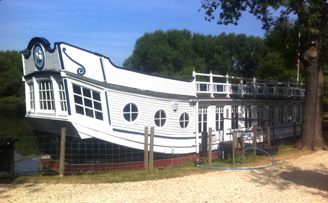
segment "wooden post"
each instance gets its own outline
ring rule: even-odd
[[[151,127],[150,141],[150,145],[149,160],[149,170],[153,171],[151,170],[153,170],[153,159],[154,151],[153,153],[154,145],[154,127]]]
[[[61,129],[61,137],[60,154],[60,161],[59,176],[62,177],[64,176],[64,172],[65,156],[65,150],[66,134],[66,128],[64,127],[62,128]]]
[[[294,141],[296,141],[296,122],[293,122],[293,133]]]
[[[257,143],[256,139],[257,135],[257,125],[254,125],[253,131],[254,129],[253,136],[253,147],[257,147]],[[256,149],[253,149],[253,154],[256,155]]]
[[[42,171],[41,170],[41,155],[39,155],[37,156],[37,160],[38,164],[37,162],[38,168],[38,172]]]
[[[143,135],[145,135],[144,142],[144,169],[147,170],[148,170],[148,127],[145,127],[145,132],[144,130],[145,134]]]
[[[236,141],[237,143],[237,131],[234,131],[233,135],[232,148],[232,160],[234,165],[235,163],[235,147],[238,147],[236,146],[235,145]]]
[[[242,164],[244,164],[245,156],[245,152],[244,151],[245,147],[244,142],[244,137],[240,137],[242,138],[237,138],[241,140],[242,155]]]
[[[270,125],[267,125],[267,145],[270,146],[270,140],[271,142],[270,133]]]
[[[212,128],[209,128],[209,151],[208,158],[208,162],[211,166],[212,160]]]

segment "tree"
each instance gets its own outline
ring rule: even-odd
[[[266,32],[264,41],[269,53],[265,58],[263,62],[260,66],[258,77],[260,78],[273,80],[297,82],[297,69],[298,49],[299,51],[298,44],[299,33],[296,28],[294,23],[288,21],[288,19],[282,19],[275,22],[273,29]],[[305,82],[304,74],[300,74],[300,81]],[[303,71],[303,65],[299,68]],[[302,73],[302,71],[299,72]]]
[[[211,21],[215,19],[214,14],[219,7],[221,10],[219,16],[218,24],[233,24],[237,25],[243,11],[248,11],[263,22],[263,29],[270,30],[276,20],[288,19],[291,14],[297,16],[297,20],[295,21],[295,25],[301,34],[301,45],[300,49],[301,55],[301,61],[304,66],[306,83],[306,97],[305,97],[300,139],[295,146],[301,149],[309,149],[318,150],[327,148],[322,136],[322,115],[324,87],[323,78],[323,55],[322,50],[324,42],[324,36],[327,23],[328,5],[326,0],[259,0],[255,1],[249,0],[201,0],[202,8],[206,10],[206,20]],[[273,10],[277,11],[279,9],[281,13],[279,19],[274,19],[273,14],[269,11]]]
[[[23,72],[21,55],[19,52],[15,51],[0,51],[0,76],[1,74],[0,81],[0,98],[14,96],[19,97],[23,95],[24,95],[24,91],[23,84],[21,76],[22,78]]]
[[[264,43],[261,38],[252,36],[248,37],[244,34],[235,35],[234,33],[228,34],[223,33],[218,36],[204,35],[196,33],[192,34],[187,30],[169,30],[166,32],[159,30],[152,33],[146,33],[137,40],[133,53],[129,58],[124,61],[123,65],[128,68],[156,74],[184,79],[190,79],[192,69],[196,69],[197,72],[212,72],[216,74],[226,74],[226,71],[233,75],[238,75],[242,74],[245,77],[253,77],[266,53]]]

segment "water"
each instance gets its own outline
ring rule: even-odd
[[[24,110],[22,111],[15,111],[17,105],[13,104],[0,104],[0,136],[8,136],[18,138],[18,141],[16,141],[14,147],[15,153],[14,157],[30,156],[39,155],[40,153],[34,138],[32,130],[30,126],[25,118],[25,114]],[[14,166],[15,174],[22,176],[27,176],[36,175],[38,172],[38,165],[37,160],[24,160],[20,161],[15,161]],[[0,161],[1,163],[1,156]]]

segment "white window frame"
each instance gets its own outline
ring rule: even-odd
[[[264,107],[263,105],[259,105],[257,109],[258,126],[262,128],[266,127],[265,126],[264,115]]]
[[[122,110],[122,114],[123,118],[126,122],[133,123],[137,121],[139,117],[139,109],[137,105],[135,103],[131,102],[129,103],[128,103],[125,105],[124,106]],[[125,109],[128,104],[130,107],[130,111],[126,112],[123,110]],[[132,105],[134,105],[135,106],[137,110],[136,112],[132,111]],[[136,118],[133,120],[132,121],[133,115],[134,114],[136,114]],[[129,120],[127,119],[126,118],[124,115],[128,115],[129,116]]]
[[[223,131],[224,127],[224,107],[222,106],[216,106],[216,112],[215,119],[216,131]]]
[[[252,107],[251,105],[247,105],[246,107],[245,105],[245,128],[252,128]]]
[[[186,112],[185,112],[181,114],[179,120],[179,124],[180,128],[184,130],[188,128],[189,127],[190,119],[190,115]],[[188,118],[187,120],[185,115],[189,116],[188,117]],[[180,125],[182,124],[183,126]]]
[[[284,125],[285,123],[285,112],[284,108],[285,106],[281,104],[279,104],[278,107],[278,124],[280,125]]]
[[[72,83],[72,88],[73,96],[75,111],[76,115],[82,115],[91,118],[101,121],[103,121],[105,120],[104,116],[103,107],[101,101],[101,92],[99,92],[96,90],[83,86],[78,84]],[[79,87],[80,89],[81,94],[74,92],[74,86]],[[89,90],[90,94],[90,97],[85,95],[84,93],[84,89],[87,90]],[[83,115],[82,113],[78,113],[77,110],[78,106],[79,107],[83,109]],[[94,97],[94,93],[100,94],[99,95],[99,100],[95,99]],[[80,97],[81,101],[81,103],[77,102],[75,99],[75,97]],[[91,106],[87,105],[86,104],[86,100],[90,101]],[[95,108],[95,104],[100,104],[100,108],[99,110],[96,106]],[[92,116],[88,115],[87,111],[88,112],[92,112]],[[102,118],[97,118],[97,112],[101,117]]]
[[[206,132],[209,130],[207,129],[208,127],[207,110],[207,107],[199,107],[198,112],[198,133]]]
[[[157,111],[156,112],[154,115],[154,122],[155,126],[160,127],[158,128],[162,128],[165,127],[168,119],[167,114],[163,109],[161,109]],[[159,123],[159,125],[156,124],[156,121],[160,122]],[[159,116],[160,117],[156,117],[157,113]],[[163,125],[162,122],[162,121],[164,121]],[[164,114],[164,118],[163,116]]]
[[[54,94],[53,83],[51,79],[49,78],[38,78],[36,79],[37,89],[38,99],[36,99],[34,100],[38,102],[38,110],[46,112],[55,112],[55,103]],[[46,88],[42,85],[39,84],[46,84],[47,87]]]
[[[293,105],[288,105],[287,108],[287,118],[286,121],[287,119],[287,124],[292,124],[293,122]]]

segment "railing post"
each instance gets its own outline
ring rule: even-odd
[[[286,82],[284,82],[284,92],[285,98],[288,98],[288,86],[287,88],[288,83]]]
[[[213,91],[213,78],[212,69],[210,72],[210,85],[209,90],[211,94],[210,97],[214,98]]]
[[[226,72],[226,90],[227,94],[226,97],[229,98],[230,98],[230,92],[229,77],[228,72]]]
[[[242,99],[244,96],[243,83],[243,78],[241,74],[240,81],[240,95]]]
[[[256,79],[254,75],[253,80],[253,96],[254,98],[257,96],[258,88],[257,90]]]
[[[263,91],[264,97],[268,98],[268,92],[267,81],[265,78]]]
[[[278,96],[278,91],[279,93],[278,89],[278,85],[276,80],[275,82],[275,86],[274,93],[277,98]]]

